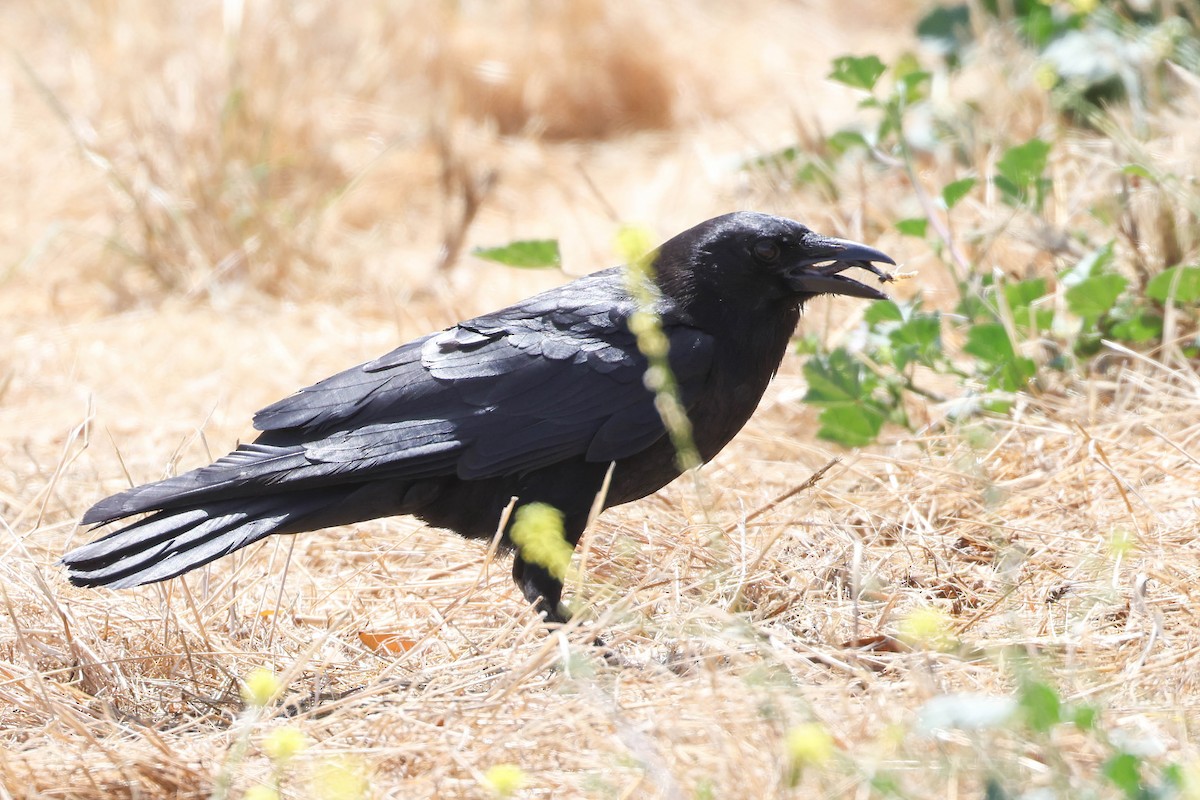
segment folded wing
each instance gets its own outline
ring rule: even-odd
[[[625,323],[634,306],[621,289],[620,274],[610,270],[403,346],[385,356],[334,376],[258,412],[254,422],[263,435],[208,466],[112,496],[87,511],[84,522],[105,523],[138,513],[294,490],[314,490],[374,481],[451,476],[471,480],[529,471],[579,456],[595,462],[615,461],[645,449],[664,434],[651,394],[643,385],[646,363]],[[704,382],[712,357],[712,339],[666,311],[662,316],[674,370],[686,404]]]

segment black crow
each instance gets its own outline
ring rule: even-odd
[[[610,465],[614,466],[604,507],[623,504],[653,493],[681,474],[676,452],[645,382],[647,363],[628,324],[639,308],[625,267],[595,273],[510,306],[410,342],[382,357],[340,373],[259,411],[253,421],[261,436],[208,466],[113,495],[87,510],[82,522],[102,525],[145,512],[149,515],[64,556],[72,584],[125,588],[178,576],[272,534],[289,534],[405,513],[467,537],[491,538],[511,498],[520,506],[541,502],[559,510],[569,546],[576,545]],[[649,260],[655,311],[669,345],[669,361],[700,459],[712,459],[747,422],[783,358],[806,300],[822,293],[881,300],[882,292],[839,274],[856,266],[888,279],[872,262],[895,263],[888,255],[862,244],[823,236],[792,220],[745,211],[710,219],[665,242]],[[512,574],[524,596],[551,620],[562,621],[562,570],[517,547]]]

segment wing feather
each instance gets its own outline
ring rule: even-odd
[[[251,495],[265,487],[303,489],[387,479],[414,479],[438,476],[484,479],[542,468],[573,457],[603,462],[632,456],[665,434],[651,394],[643,385],[646,363],[625,323],[633,309],[618,273],[608,270],[496,313],[483,316],[405,345],[376,360],[328,378],[258,412],[254,421],[264,434],[207,467],[110,497],[88,511],[86,522],[105,522],[144,511]],[[712,358],[713,338],[670,315],[668,307],[662,321],[670,342],[670,359],[685,400],[695,396],[706,379]]]

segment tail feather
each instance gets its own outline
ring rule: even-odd
[[[99,501],[84,514],[83,523],[105,524],[139,513],[216,506],[224,501],[273,494],[335,490],[343,493],[348,488],[388,480],[406,481],[454,474],[454,464],[461,447],[448,423],[440,420],[413,420],[402,423],[383,423],[330,435],[315,443],[274,443],[258,441],[245,444],[211,464],[165,480],[134,487]]]
[[[70,552],[61,559],[68,570],[68,578],[74,585],[125,588],[169,579],[201,566],[274,533],[295,532],[308,529],[305,520],[345,499],[346,492],[283,493],[251,499],[244,498],[189,508],[161,511]]]
[[[283,475],[302,469],[307,463],[302,449],[298,447],[273,447],[251,443],[244,445],[210,465],[159,481],[134,487],[101,500],[84,513],[82,522],[89,524],[105,524],[131,515],[169,508],[180,509],[207,501],[218,501],[232,497],[253,494],[274,475]]]

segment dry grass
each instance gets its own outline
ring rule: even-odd
[[[12,54],[0,75],[0,342],[0,741],[0,797],[206,796],[226,772],[236,797],[277,777],[262,747],[269,731],[292,724],[310,738],[309,754],[282,772],[284,797],[339,796],[332,766],[368,780],[372,797],[488,797],[482,776],[497,763],[519,764],[529,781],[518,797],[867,797],[873,773],[893,774],[907,797],[973,795],[996,764],[1049,786],[1057,769],[1084,780],[1105,755],[1092,737],[1057,735],[1062,764],[1048,765],[1000,734],[918,736],[914,718],[925,701],[948,691],[1007,693],[1023,668],[1053,677],[1066,699],[1099,703],[1112,730],[1159,743],[1173,761],[1196,760],[1200,482],[1200,377],[1173,358],[1113,360],[1108,372],[1025,399],[1010,420],[957,428],[935,404],[911,409],[927,430],[850,454],[817,442],[796,359],[789,359],[757,417],[705,473],[707,511],[687,481],[604,516],[589,537],[579,592],[597,602],[583,627],[548,636],[484,547],[398,518],[268,543],[172,583],[117,593],[68,587],[54,560],[89,533],[75,527],[82,510],[108,492],[201,463],[251,435],[249,412],[297,387],[436,327],[560,280],[459,259],[466,246],[559,235],[572,273],[608,265],[614,220],[651,220],[664,235],[736,206],[785,212],[832,232],[872,240],[917,270],[930,303],[947,305],[954,282],[924,246],[888,233],[892,220],[914,214],[904,187],[847,179],[831,200],[731,169],[742,157],[796,141],[796,119],[809,129],[851,118],[854,99],[821,82],[830,58],[846,50],[895,53],[912,21],[907,4],[823,3],[654,4],[647,9],[608,3],[272,4],[171,6],[124,0],[94,4],[9,4],[0,11],[0,35]],[[1058,149],[1049,228],[980,197],[959,208],[963,247],[1011,275],[1053,269],[1060,233],[1091,224],[1081,210],[1121,190],[1093,179],[1133,147],[1117,137],[1105,148],[1083,140]],[[1187,253],[1196,209],[1188,191],[1144,184],[1116,208],[1122,253],[1126,269],[1160,270],[1173,247]],[[978,80],[1016,87],[987,96],[978,128],[1022,138],[1054,123],[1019,63]],[[1175,108],[1143,149],[1165,173],[1193,174],[1198,145],[1187,108]],[[839,755],[789,789],[785,734],[812,719],[831,731]],[[285,687],[279,715],[244,712],[236,681],[262,665],[276,671]],[[896,637],[917,609],[942,611],[954,641],[943,650],[906,647]],[[806,328],[834,338],[853,324],[854,304],[820,303],[806,316]],[[605,664],[586,644],[604,630],[625,664]],[[954,176],[933,154],[920,166],[933,187]],[[842,457],[813,489],[794,491],[835,456]],[[971,159],[986,165],[998,142],[977,141]],[[400,648],[368,647],[393,634]]]

